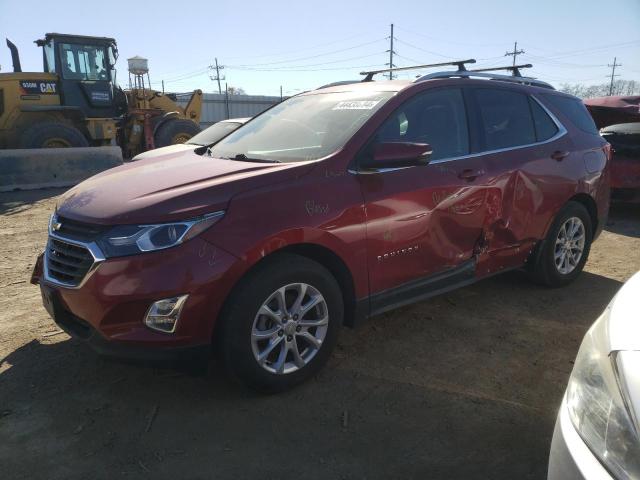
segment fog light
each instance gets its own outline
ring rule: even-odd
[[[188,296],[188,295],[174,297],[160,300],[153,303],[147,312],[144,322],[151,329],[167,333],[171,333],[175,332],[178,320],[183,306]]]

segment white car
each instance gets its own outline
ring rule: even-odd
[[[231,133],[250,120],[251,116],[246,118],[238,118],[223,120],[217,122],[191,138],[185,143],[171,145],[144,152],[133,158],[135,161],[151,157],[156,157],[160,155],[168,155],[195,149],[202,146],[209,146],[214,144]]]
[[[548,473],[548,480],[593,479],[640,479],[640,348],[640,271],[623,286],[585,336],[578,353],[556,424],[551,449]]]

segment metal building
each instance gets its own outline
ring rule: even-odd
[[[281,101],[280,96],[231,95],[208,93],[203,94],[203,101],[202,114],[200,124],[203,129],[223,119],[232,118],[252,117],[263,111],[269,107]],[[186,105],[187,101],[183,96],[178,96],[178,103],[182,106]]]

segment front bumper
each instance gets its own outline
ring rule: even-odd
[[[112,258],[101,263],[88,275],[79,288],[68,288],[46,279],[34,270],[34,280],[40,284],[44,305],[59,326],[73,336],[85,341],[101,354],[117,357],[149,360],[198,355],[210,348],[215,321],[224,301],[236,279],[233,273],[237,258],[199,238],[194,238],[181,245],[165,250],[126,257]],[[151,330],[142,321],[151,304],[158,300],[184,294],[189,294],[178,321],[175,332],[170,334]]]
[[[584,442],[574,427],[571,421],[565,399],[562,403],[556,422],[551,448],[548,471],[548,480],[614,480]]]

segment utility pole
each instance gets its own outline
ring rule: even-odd
[[[615,70],[617,66],[622,66],[622,64],[617,64],[617,57],[614,57],[614,61],[613,64],[607,64],[609,65],[607,66],[612,68],[611,77],[610,83],[609,96],[612,96],[613,92],[614,77],[618,76],[620,76],[615,74]]]
[[[218,64],[218,61],[216,57],[215,60],[215,66],[210,64],[209,68],[213,70],[215,67],[216,75],[214,76],[210,76],[211,81],[217,81],[219,93],[220,94],[222,93],[221,88],[221,80],[225,80],[225,77],[221,77],[220,72],[220,70],[224,69],[225,67],[221,65]]]
[[[394,46],[393,48],[394,34],[394,26],[392,23],[390,26],[390,48],[388,51],[390,55],[389,64],[389,68],[393,68],[396,66],[393,64]],[[389,80],[393,80],[393,72],[389,72]]]
[[[513,56],[513,65],[515,68],[517,55],[523,54],[526,52],[523,50],[518,50],[517,47],[517,40],[514,44],[514,48],[513,52],[507,52],[506,51],[505,56]]]

